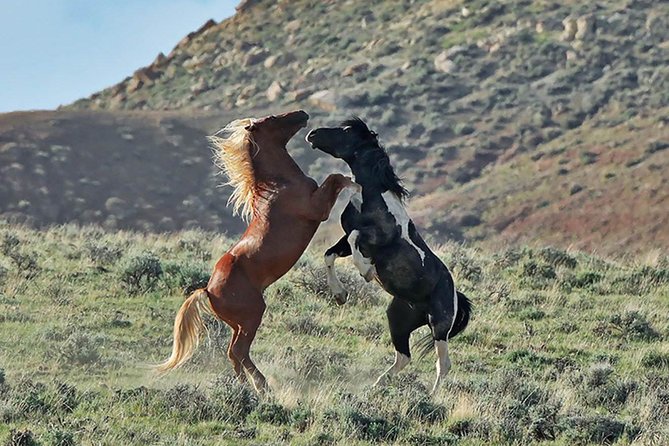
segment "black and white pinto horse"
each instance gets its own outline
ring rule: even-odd
[[[433,394],[451,367],[448,350],[448,340],[464,330],[469,321],[471,308],[468,298],[456,289],[454,281],[448,269],[425,243],[407,214],[403,201],[408,194],[391,167],[387,153],[379,143],[377,137],[362,120],[355,118],[343,122],[340,127],[314,129],[305,138],[313,147],[347,163],[362,190],[352,196],[341,217],[341,224],[346,234],[325,253],[329,286],[339,304],[344,304],[347,294],[334,270],[335,259],[352,255],[354,264],[366,281],[376,279],[393,298],[387,309],[387,314],[392,342],[396,351],[394,364],[377,379],[376,384],[380,383],[389,375],[396,374],[410,362],[409,336],[414,330],[428,323],[432,333],[427,339],[427,350],[434,345],[438,356],[436,366],[437,376],[432,390]]]

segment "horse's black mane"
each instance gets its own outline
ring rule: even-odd
[[[371,175],[379,181],[383,187],[392,192],[401,199],[407,198],[409,194],[407,190],[403,185],[401,180],[395,173],[392,167],[387,153],[384,147],[380,145],[377,134],[369,129],[365,122],[358,117],[353,117],[342,122],[340,127],[351,127],[362,140],[364,148],[360,153],[359,157],[365,165],[369,166]]]

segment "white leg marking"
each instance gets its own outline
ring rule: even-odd
[[[416,245],[411,239],[409,233],[409,225],[410,219],[402,202],[395,194],[390,191],[386,191],[381,195],[386,203],[388,210],[394,217],[397,223],[401,228],[402,238],[415,248],[421,259],[421,261],[424,265],[425,252]]]
[[[362,196],[362,190],[363,189],[359,188],[355,190],[355,191],[351,196],[349,200],[354,206],[358,212],[361,212],[363,199]]]
[[[356,183],[352,183],[354,184],[347,186],[341,191],[339,196],[341,200],[347,203],[351,202],[360,213],[362,205],[362,187]]]
[[[384,381],[387,376],[394,375],[398,373],[405,367],[409,364],[410,358],[404,354],[396,351],[395,361],[393,365],[378,378],[374,385],[378,385]]]
[[[338,257],[336,254],[333,253],[324,257],[326,266],[327,280],[328,286],[331,292],[335,297],[338,303],[342,304],[346,302],[346,298],[347,292],[340,280],[338,278],[334,267],[335,261]]]
[[[454,280],[452,276],[451,275],[451,279],[453,282],[453,309],[454,307],[453,316],[453,320],[447,336],[449,339],[451,330],[452,330],[455,323],[456,317],[458,313],[458,300],[456,288]]]
[[[371,281],[376,274],[375,269],[371,262],[371,260],[363,256],[361,252],[358,250],[356,242],[360,234],[359,230],[354,230],[349,234],[348,241],[352,251],[353,262],[356,267],[360,273],[367,282]]]
[[[436,379],[432,390],[432,394],[434,394],[438,388],[443,377],[447,375],[451,367],[451,363],[448,352],[448,346],[447,341],[439,340],[434,342],[438,358],[436,362]]]

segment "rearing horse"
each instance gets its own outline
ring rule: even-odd
[[[181,365],[192,356],[204,327],[201,312],[208,312],[228,324],[233,332],[227,354],[239,380],[245,381],[247,372],[258,392],[266,389],[266,379],[250,358],[250,348],[262,319],[266,307],[262,291],[283,275],[294,265],[308,245],[320,223],[327,219],[339,193],[346,187],[359,188],[350,178],[337,174],[329,175],[319,188],[315,181],[304,174],[287,152],[286,144],[307,123],[309,116],[302,110],[256,120],[246,119],[234,121],[222,130],[228,137],[215,136],[210,139],[217,150],[218,163],[235,189],[229,200],[237,211],[250,223],[240,240],[218,260],[206,288],[197,290],[183,303],[175,318],[173,351],[170,358],[156,368],[160,371],[167,371]]]

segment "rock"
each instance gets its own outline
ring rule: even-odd
[[[576,22],[576,26],[577,30],[574,37],[578,40],[585,40],[589,37],[594,34],[595,28],[595,16],[591,14],[587,14],[578,18]]]
[[[470,48],[468,46],[462,45],[454,45],[444,52],[447,58],[451,59],[452,58],[458,55],[463,54],[468,52]]]
[[[280,54],[272,55],[266,58],[263,64],[265,68],[279,67],[284,66],[294,60],[294,56],[292,54],[288,54],[284,53],[285,54]]]
[[[445,73],[449,73],[455,70],[455,63],[451,60],[448,57],[447,51],[444,51],[435,57],[434,61],[434,65],[437,70]]]
[[[269,55],[269,52],[263,49],[258,47],[254,47],[247,53],[244,59],[243,64],[244,67],[252,66],[264,61]]]
[[[544,22],[540,21],[536,23],[535,27],[535,31],[539,34],[541,34],[545,32],[545,26]]]
[[[252,7],[261,2],[258,0],[241,0],[239,4],[235,7],[237,13],[244,13],[250,10]]]
[[[197,82],[190,87],[190,91],[194,94],[199,94],[210,89],[210,87],[207,82],[205,78],[202,77],[197,80]]]
[[[129,94],[130,93],[134,92],[140,88],[143,84],[140,80],[134,77],[133,76],[128,82],[126,86],[126,90]]]
[[[125,209],[127,205],[126,201],[120,198],[116,197],[111,197],[106,200],[105,204],[105,208],[109,213],[117,215],[121,215],[125,213]]]
[[[342,71],[341,76],[344,77],[350,76],[356,73],[358,73],[367,70],[369,67],[369,63],[365,62],[360,62],[362,63],[356,63],[349,65]]]
[[[266,59],[265,60],[263,64],[265,68],[272,68],[277,62],[280,57],[280,55],[274,55],[270,56]]]
[[[143,86],[149,86],[153,84],[155,79],[156,79],[161,75],[150,67],[147,67],[136,70],[132,77],[128,82],[126,86],[126,92],[133,92],[137,90]]]
[[[214,19],[209,19],[208,21],[203,24],[200,28],[195,31],[195,35],[199,35],[204,33],[204,32],[217,25],[217,23]]]
[[[163,66],[167,60],[166,56],[161,52],[156,56],[156,57],[150,66],[153,68],[159,68]]]
[[[658,12],[654,11],[649,13],[645,23],[645,29],[648,34],[653,37],[662,37],[665,32],[669,26],[669,24],[665,16]]]
[[[471,11],[466,7],[462,7],[461,12],[462,17],[466,18],[470,16],[471,15]]]
[[[301,26],[301,22],[298,18],[287,23],[283,28],[287,33],[293,33],[299,30],[300,26]]]
[[[577,27],[576,20],[572,17],[566,17],[563,21],[564,30],[560,36],[560,40],[568,42],[574,40],[577,31]]]
[[[301,101],[305,99],[311,95],[312,91],[313,90],[307,89],[300,89],[289,92],[286,96],[290,100],[296,102]]]
[[[266,95],[269,101],[272,102],[276,101],[284,92],[284,88],[282,87],[281,83],[275,80],[266,91]]]
[[[309,96],[309,103],[326,111],[330,111],[331,112],[337,109],[339,99],[336,93],[330,90],[321,90],[316,92]]]

